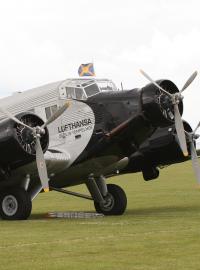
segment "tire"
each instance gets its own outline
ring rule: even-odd
[[[126,209],[127,205],[127,198],[125,193],[122,188],[114,184],[109,184],[107,185],[108,191],[108,193],[106,197],[105,196],[106,203],[104,204],[99,204],[98,202],[94,202],[94,204],[95,208],[98,213],[102,213],[105,215],[122,215]]]
[[[0,196],[0,215],[2,219],[7,220],[25,220],[30,216],[32,208],[32,203],[29,195],[24,189],[20,188],[13,188],[13,189],[1,191]]]

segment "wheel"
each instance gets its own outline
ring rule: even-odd
[[[30,215],[32,208],[32,203],[29,195],[24,189],[20,188],[13,188],[13,189],[1,191],[0,196],[0,215],[2,219],[9,220],[23,220],[27,219]]]
[[[127,203],[127,198],[125,193],[122,188],[116,185],[112,184],[108,184],[107,186],[108,190],[108,193],[105,198],[104,198],[106,202],[103,204],[97,203],[99,202],[94,202],[94,204],[95,208],[98,213],[102,213],[105,215],[122,215],[126,209]]]

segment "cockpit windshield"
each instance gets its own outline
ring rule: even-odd
[[[117,89],[115,85],[111,80],[105,79],[87,79],[83,78],[85,79],[69,79],[65,81],[61,88],[63,93],[63,88],[66,91],[64,96],[67,98],[74,98],[80,100],[86,100],[87,98],[97,94],[104,91],[116,91]]]
[[[100,90],[97,84],[95,83],[92,84],[88,86],[84,87],[84,89],[86,93],[87,97],[89,97],[96,94],[100,92]]]

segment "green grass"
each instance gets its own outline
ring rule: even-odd
[[[70,269],[94,270],[99,269],[109,270],[114,269],[120,270],[139,269],[151,270],[158,269],[182,269],[200,269],[199,257],[200,253],[200,190],[196,189],[195,181],[190,162],[164,168],[159,179],[154,181],[144,182],[140,174],[127,175],[119,178],[109,180],[123,187],[127,194],[128,200],[128,207],[126,212],[123,216],[115,217],[107,217],[92,219],[48,219],[44,217],[46,212],[57,211],[94,211],[92,202],[52,192],[48,194],[42,194],[34,201],[32,216],[28,221],[9,222],[0,220],[0,269]],[[85,191],[85,187],[77,187],[72,190]]]

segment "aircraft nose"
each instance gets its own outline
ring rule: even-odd
[[[155,85],[151,83],[142,88],[142,107],[144,112],[147,117],[153,124],[153,125],[163,127],[173,123],[175,119],[174,110],[174,106],[173,102],[171,98],[167,93],[171,94],[178,93],[179,91],[177,87],[172,81],[168,80],[160,80],[156,82],[166,90],[166,93],[159,90]],[[181,116],[183,112],[183,103],[181,98],[178,105],[180,113]]]

